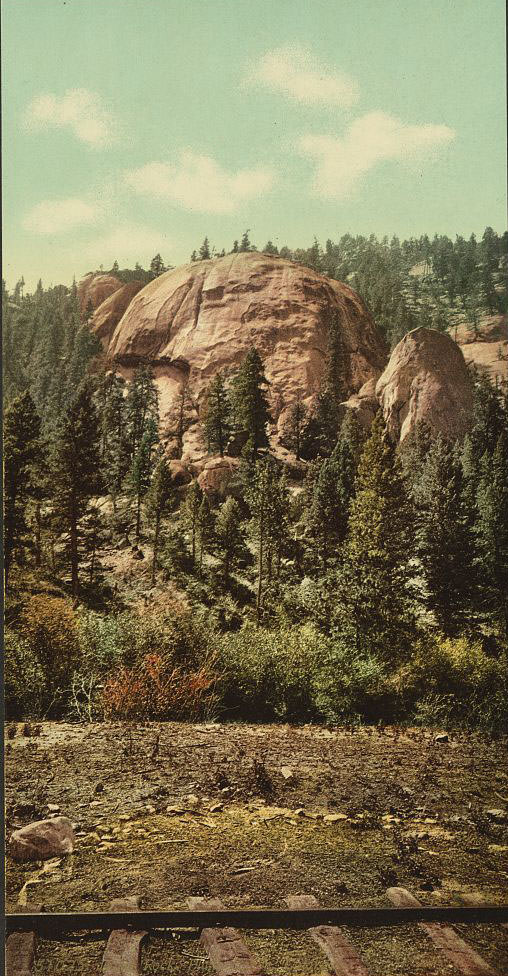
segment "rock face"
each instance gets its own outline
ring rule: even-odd
[[[78,299],[81,312],[84,313],[90,300],[95,311],[107,298],[122,287],[121,281],[113,275],[98,273],[90,273],[83,278],[78,284],[77,289]]]
[[[41,860],[73,852],[75,843],[74,832],[70,820],[65,817],[55,817],[50,819],[31,823],[13,832],[10,839],[9,851],[14,860],[21,861]]]
[[[465,325],[461,325],[456,328],[450,329],[450,334],[462,350],[466,363],[476,366],[479,371],[495,382],[508,381],[508,321],[506,315],[497,315],[483,318],[476,332],[471,328]]]
[[[467,430],[472,419],[473,393],[472,382],[460,347],[446,334],[420,327],[404,336],[393,351],[387,366],[376,385],[376,396],[380,403],[388,430],[393,438],[404,441],[411,433],[418,422],[424,421],[435,431],[452,438],[462,436]]]
[[[139,281],[133,281],[118,288],[96,307],[91,323],[91,328],[101,341],[104,347],[107,348],[117,325],[126,311],[133,298],[143,287],[143,283]]]
[[[255,252],[229,255],[223,258],[189,264],[166,273],[148,284],[134,297],[116,328],[107,349],[107,358],[112,366],[127,375],[139,363],[151,363],[160,391],[161,417],[173,408],[184,382],[188,382],[190,393],[199,410],[199,396],[217,371],[237,368],[251,346],[256,346],[263,359],[270,386],[270,399],[276,415],[300,393],[305,400],[319,390],[324,370],[327,347],[327,324],[333,312],[338,315],[345,361],[347,392],[352,393],[359,390],[367,380],[379,377],[386,361],[386,348],[363,302],[349,287],[292,262]]]

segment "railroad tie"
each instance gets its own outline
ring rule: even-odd
[[[131,931],[124,929],[113,929],[110,934],[104,951],[102,972],[104,976],[141,976],[141,944],[148,932],[142,931]],[[119,899],[114,899],[110,905],[110,911],[138,911],[141,906],[141,898],[136,896]]]
[[[34,932],[15,932],[8,936],[6,943],[6,954],[5,958],[6,968],[6,976],[31,976],[33,970],[35,959],[35,955],[36,937]]]
[[[458,971],[466,976],[500,976],[497,972],[467,943],[449,925],[433,922],[418,922],[419,926],[430,938],[436,947],[441,950]],[[421,904],[410,892],[400,887],[392,887],[387,890],[387,896],[396,908],[417,907]]]
[[[369,976],[368,971],[356,950],[338,927],[323,925],[307,929],[312,939],[316,942],[327,957],[336,976]],[[286,902],[291,910],[301,910],[318,908],[319,904],[316,898],[310,895],[299,895],[286,898]]]
[[[206,950],[212,965],[219,976],[268,976],[264,970],[242,940],[236,929],[227,927],[222,929],[206,928],[201,931],[200,941]],[[198,911],[219,911],[224,909],[222,902],[216,898],[210,898],[191,897],[186,900],[190,909]]]

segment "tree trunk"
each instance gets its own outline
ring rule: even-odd
[[[256,605],[256,624],[258,627],[260,623],[261,609],[262,587],[263,564],[264,550],[264,512],[262,508],[261,510],[259,528],[259,539],[258,562],[258,581]]]
[[[78,542],[77,515],[75,511],[72,511],[70,518],[70,548],[71,570],[71,576],[72,594],[76,597],[79,591],[79,565]]]
[[[151,581],[153,586],[155,585],[156,567],[158,548],[160,525],[160,516],[157,512],[156,518],[155,531],[153,553],[152,570]]]
[[[35,564],[37,568],[41,566],[41,504],[38,500],[36,504],[35,513]]]
[[[140,536],[141,512],[141,495],[138,490],[137,497],[136,524],[136,528],[135,535],[137,540],[139,540]]]

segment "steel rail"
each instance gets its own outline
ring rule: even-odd
[[[6,934],[32,931],[43,937],[58,939],[59,934],[70,932],[121,929],[149,931],[194,928],[201,930],[206,928],[269,929],[301,930],[319,926],[349,926],[370,928],[426,922],[465,924],[508,923],[508,907],[478,906],[457,907],[365,908],[315,909],[301,910],[199,910],[122,912],[11,914],[5,916]]]

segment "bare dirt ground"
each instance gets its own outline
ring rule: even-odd
[[[313,894],[323,907],[387,906],[386,887],[398,884],[408,888],[425,904],[465,904],[470,894],[481,894],[489,903],[508,904],[508,768],[506,740],[491,741],[482,736],[450,735],[448,741],[436,742],[434,732],[408,729],[327,729],[314,727],[106,723],[84,726],[45,722],[36,728],[6,727],[6,809],[8,830],[52,813],[69,816],[76,826],[77,844],[75,854],[43,864],[7,864],[7,911],[22,911],[34,903],[50,911],[104,911],[115,896],[141,894],[144,908],[184,908],[189,895],[220,896],[227,908],[285,907],[284,898],[291,894]],[[417,927],[350,931],[348,936],[359,948],[373,976],[453,976],[455,970]],[[327,961],[304,933],[246,933],[246,940],[272,976],[322,976],[330,972]],[[152,940],[143,952],[143,972],[150,976],[194,976],[211,972],[199,941],[173,942]],[[60,946],[45,942],[40,946],[36,974],[46,976],[99,972],[103,943],[80,938]],[[508,974],[508,931],[492,926],[471,926],[460,933],[502,974]]]

